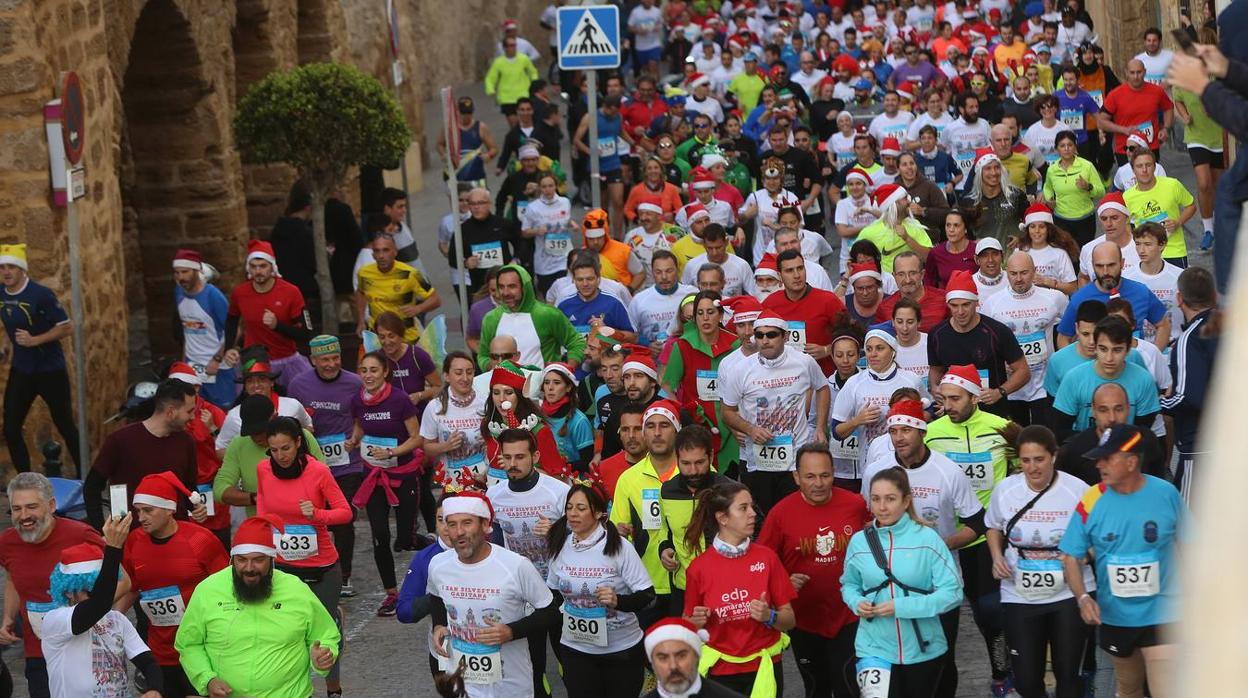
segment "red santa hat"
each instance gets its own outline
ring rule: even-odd
[[[70,575],[87,574],[99,572],[102,568],[103,558],[103,552],[101,548],[89,543],[81,543],[62,549],[56,570],[63,574]]]
[[[188,364],[184,362],[174,362],[170,367],[168,377],[192,385],[200,386],[202,382],[195,370]]]
[[[650,212],[658,215],[662,215],[663,211],[662,207],[651,202],[645,202],[640,204],[636,207],[638,212]]]
[[[875,191],[875,197],[879,208],[883,211],[887,211],[889,207],[894,205],[909,195],[907,191],[900,185],[892,183],[880,185]]]
[[[503,385],[511,387],[518,393],[523,392],[527,377],[524,373],[522,369],[509,361],[505,361],[491,371],[490,383],[489,384],[491,388],[496,385]]]
[[[549,373],[558,373],[566,377],[573,386],[579,385],[574,370],[569,364],[561,362],[553,362],[546,365],[541,374],[543,381]]]
[[[971,364],[950,366],[940,381],[941,386],[947,384],[962,388],[974,396],[979,396],[982,390],[981,377],[976,367]]]
[[[172,264],[173,269],[185,268],[197,271],[202,271],[203,267],[203,262],[202,257],[198,251],[182,248],[177,250],[176,249]]]
[[[657,645],[666,641],[677,641],[686,644],[700,656],[703,644],[709,640],[709,633],[704,629],[697,629],[687,620],[677,617],[670,617],[659,620],[646,631],[644,642],[647,657],[651,656]]]
[[[711,213],[700,203],[695,202],[695,203],[687,205],[685,208],[686,217],[689,224],[701,218],[709,218]]]
[[[947,302],[951,300],[963,300],[978,301],[977,287],[970,271],[964,270],[956,270],[951,275],[947,285],[945,297]]]
[[[651,417],[656,415],[668,419],[678,431],[681,425],[680,418],[680,407],[674,402],[670,400],[658,400],[647,407],[643,414],[643,423],[647,421]]]
[[[1020,230],[1024,230],[1032,223],[1043,222],[1053,224],[1054,220],[1052,210],[1042,202],[1036,202],[1028,207],[1025,212],[1025,216],[1023,221],[1019,226]]]
[[[764,276],[780,280],[776,259],[776,255],[767,252],[759,263],[754,272],[754,277]]]
[[[691,187],[694,189],[713,189],[717,186],[712,174],[706,167],[698,166],[691,171]]]
[[[1130,216],[1124,197],[1121,192],[1114,191],[1107,193],[1101,201],[1097,208],[1097,216],[1107,210],[1115,210],[1120,212],[1124,215]]]
[[[1138,130],[1136,131],[1132,131],[1127,137],[1125,147],[1137,146],[1146,149],[1150,149],[1150,143],[1146,134]]]
[[[254,259],[266,261],[273,265],[275,275],[278,275],[276,258],[272,246],[269,242],[260,240],[250,240],[248,243],[248,251],[246,261],[249,262]]]
[[[444,500],[442,506],[444,519],[456,514],[468,514],[480,517],[492,524],[494,517],[494,512],[491,502],[483,493],[472,491],[464,491]]]
[[[284,525],[280,517],[273,514],[263,514],[245,520],[239,527],[233,538],[230,554],[234,556],[258,553],[272,557],[276,557],[275,533],[284,533]]]
[[[884,138],[881,146],[880,155],[900,156],[901,152],[901,147],[897,138],[893,137]]]
[[[874,186],[874,183],[869,173],[862,169],[857,167],[855,167],[848,172],[845,177],[846,182],[853,180],[858,180],[864,182],[870,191]]]
[[[852,286],[853,282],[861,278],[873,278],[882,283],[883,277],[875,263],[871,261],[860,263],[851,263],[849,266],[849,274],[848,281]]]
[[[754,321],[754,326],[756,330],[761,327],[773,327],[782,330],[787,330],[787,322],[779,315],[775,311],[764,309]]]
[[[638,371],[648,376],[658,382],[657,368],[648,348],[637,346],[635,350],[630,353],[622,368],[622,374],[632,371]]]
[[[762,311],[762,304],[753,296],[742,295],[728,298],[723,300],[723,306],[728,308],[731,312],[731,322],[738,324],[750,323],[754,322]]]
[[[1000,163],[1000,159],[991,148],[976,150],[976,155],[973,166],[975,172],[978,173],[983,167],[992,162]]]
[[[511,18],[507,18],[501,22],[501,26],[503,30],[510,30],[518,28],[518,23],[516,19]]]
[[[144,504],[163,509],[176,510],[179,494],[188,497],[192,494],[189,489],[170,470],[145,476],[135,489],[133,504]]]
[[[711,79],[706,74],[700,73],[693,73],[688,79],[687,84],[690,89],[705,85],[709,85]]]
[[[905,426],[924,431],[927,431],[927,423],[921,402],[913,399],[903,399],[893,404],[889,411],[886,422],[887,426]]]

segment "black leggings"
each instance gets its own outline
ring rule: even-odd
[[[805,688],[806,698],[852,698],[857,696],[853,667],[855,654],[854,644],[858,623],[854,622],[846,625],[832,638],[796,629],[789,631],[792,647]]]
[[[560,643],[562,625],[556,624],[545,629],[540,630],[528,635],[527,640],[532,668],[533,695],[537,698],[551,698],[552,692],[549,683],[545,674],[547,641],[549,637],[551,647],[555,649],[556,661],[560,661],[562,652],[566,650]]]
[[[1079,219],[1068,219],[1055,216],[1055,226],[1070,234],[1080,247],[1086,244],[1096,237],[1096,216],[1090,213],[1089,215]]]
[[[937,687],[945,670],[945,657],[939,657],[919,663],[903,665],[894,663],[891,670],[889,693],[889,698],[931,698],[936,695]]]
[[[937,698],[953,698],[957,695],[958,675],[955,650],[959,631],[961,609],[960,605],[940,615],[940,620],[947,644],[946,654],[941,658],[943,667],[937,686],[937,690],[933,695]]]
[[[722,675],[710,674],[709,678],[719,684],[744,696],[751,695],[755,679],[757,675],[755,672],[746,672],[742,673]],[[775,696],[785,696],[784,688],[783,660],[773,662],[777,689]]]
[[[358,514],[358,509],[352,504],[352,520],[346,523],[329,527],[338,554],[344,583],[351,578],[355,541],[354,523]],[[348,503],[351,503],[362,482],[363,473],[348,473],[335,479]]]
[[[563,672],[563,680],[569,696],[600,696],[604,698],[635,698],[641,693],[646,662],[643,643],[638,642],[633,648],[606,654],[588,654],[561,644],[559,651]]]
[[[1000,594],[1000,583],[992,574],[992,559],[985,542],[959,551],[959,559],[964,581],[964,593],[971,607],[974,620],[986,643],[993,679],[999,681],[1005,679],[1009,674],[1008,654],[1004,633],[1004,622]]]
[[[1084,694],[1080,670],[1088,635],[1075,599],[1069,598],[1062,601],[1045,604],[1027,604],[1013,603],[1003,604],[1006,636],[1009,645],[1014,678],[1014,690],[1023,698],[1046,698],[1045,681],[1046,655],[1051,656],[1052,668],[1056,681],[1055,698],[1077,698]]]
[[[433,472],[434,468],[430,466],[425,468],[422,472],[419,479],[420,512],[426,527],[426,532],[432,536],[436,536],[436,515],[437,501],[433,495],[432,488]],[[413,540],[419,534],[414,525],[413,532]]]
[[[31,469],[30,456],[23,434],[24,423],[36,398],[42,398],[47,406],[55,426],[66,443],[67,450],[78,469],[83,468],[79,448],[79,434],[73,415],[70,385],[67,370],[33,373],[27,373],[11,369],[4,394],[3,409],[4,422],[3,433],[9,449],[11,461],[18,472],[27,472]]]
[[[393,554],[390,545],[389,515],[391,508],[387,500],[385,491],[379,484],[372,493],[366,505],[366,513],[369,521],[372,538],[374,559],[380,576],[383,588],[388,590],[396,588],[396,577]],[[399,500],[396,512],[396,538],[401,547],[410,547],[410,539],[418,505],[418,489],[410,479],[393,488]]]
[[[1007,400],[1008,418],[1022,426],[1039,425],[1054,429],[1050,416],[1052,397],[1045,396],[1031,401],[1015,400]]]

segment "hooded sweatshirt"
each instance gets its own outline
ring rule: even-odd
[[[489,366],[489,344],[496,335],[509,335],[514,336],[521,354],[520,364],[543,366],[546,362],[561,361],[566,350],[568,363],[580,365],[586,346],[586,340],[557,308],[537,300],[529,272],[519,265],[509,264],[500,268],[500,274],[511,270],[519,275],[524,291],[518,310],[513,312],[502,303],[485,315],[482,323],[478,362],[483,369]]]

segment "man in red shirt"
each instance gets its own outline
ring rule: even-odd
[[[1127,63],[1125,82],[1108,93],[1096,118],[1097,127],[1114,135],[1114,149],[1116,162],[1120,165],[1127,163],[1126,139],[1133,132],[1138,131],[1144,134],[1148,140],[1150,149],[1156,154],[1166,140],[1173,121],[1173,103],[1162,88],[1145,81],[1145,66],[1139,59],[1133,59]]]
[[[629,402],[619,408],[619,422],[618,437],[623,450],[599,462],[597,472],[610,498],[614,499],[616,486],[620,475],[647,455],[647,449],[643,436],[643,421],[644,407],[641,403]]]
[[[793,604],[798,626],[789,633],[808,696],[846,696],[854,694],[841,668],[851,662],[855,654],[854,643],[858,619],[841,599],[840,578],[844,569],[844,552],[853,534],[861,529],[871,517],[862,496],[833,485],[834,471],[832,456],[826,445],[811,443],[798,449],[795,476],[799,491],[785,497],[769,511],[757,542],[778,553],[798,595]]]
[[[49,594],[49,578],[64,549],[86,542],[103,550],[104,540],[91,527],[77,521],[56,516],[56,503],[51,483],[42,474],[28,472],[18,474],[7,486],[13,528],[0,532],[0,564],[8,573],[3,618],[0,622],[0,644],[8,645],[20,641],[14,632],[17,615],[21,615],[26,677],[31,698],[47,698],[49,694],[47,669],[38,634],[44,614],[56,607]],[[119,580],[117,592],[119,597],[129,589],[129,581],[124,578]]]
[[[179,499],[191,496],[191,491],[171,473],[167,471],[144,477],[136,489],[133,501],[141,527],[131,531],[125,543],[122,567],[131,580],[131,590],[122,605],[129,606],[137,602],[147,621],[146,641],[163,672],[165,696],[190,696],[198,694],[180,666],[178,653],[174,648],[174,640],[187,604],[196,586],[209,575],[225,568],[230,563],[224,547],[212,531],[191,522],[179,522],[173,517]]]
[[[184,362],[175,362],[170,368],[169,377],[195,387],[196,394],[194,416],[186,425],[186,431],[196,443],[197,491],[206,494],[206,506],[214,501],[211,490],[214,478],[221,465],[221,459],[216,455],[215,440],[225,420],[225,412],[203,398],[201,380],[192,367]],[[221,510],[212,511],[202,525],[214,533],[225,547],[229,545],[231,520],[228,508],[221,506]]]
[[[647,146],[646,138],[652,121],[667,112],[667,103],[657,94],[656,83],[653,77],[647,76],[640,76],[637,81],[637,92],[625,105],[621,110],[621,115],[623,119],[623,128],[633,136],[635,142]],[[646,147],[647,151],[653,149]]]
[[[230,347],[222,356],[231,367],[239,362],[238,346],[246,347],[261,343],[266,348],[280,384],[285,387],[298,375],[311,369],[311,365],[298,351],[299,344],[306,344],[313,334],[302,294],[295,285],[280,278],[272,246],[267,242],[252,239],[248,244],[247,269],[249,280],[235,287],[231,293],[225,331],[225,344]],[[237,340],[241,324],[241,343]]]
[[[764,309],[772,310],[788,323],[788,344],[804,351],[818,362],[825,376],[830,376],[835,369],[831,355],[832,329],[839,313],[845,312],[845,306],[832,292],[813,288],[807,282],[805,261],[799,249],[788,249],[777,256],[777,266],[782,280],[783,292],[773,293],[763,302]]]
[[[893,275],[900,290],[880,303],[875,316],[876,322],[887,322],[891,320],[893,309],[899,299],[905,297],[919,303],[921,310],[920,332],[930,332],[948,317],[949,311],[945,301],[945,291],[923,284],[923,262],[915,252],[907,251],[898,254],[894,261]]]

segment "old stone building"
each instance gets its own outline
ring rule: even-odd
[[[175,247],[193,246],[223,272],[225,289],[239,280],[245,240],[255,232],[267,231],[281,210],[292,177],[286,168],[243,165],[234,147],[231,125],[235,105],[251,84],[271,71],[315,61],[349,61],[392,87],[386,0],[0,0],[0,242],[28,244],[31,277],[50,286],[68,304],[70,283],[66,215],[52,200],[42,106],[56,96],[59,73],[72,69],[82,79],[87,115],[85,133],[86,196],[76,204],[81,223],[89,424],[94,447],[105,434],[104,422],[125,394],[130,353],[170,347],[173,282],[169,263]],[[524,34],[545,45],[536,20],[545,4],[536,0],[395,0],[402,65],[407,79],[399,91],[412,132],[423,133],[421,104],[441,85],[478,79],[493,51],[500,20],[519,18]],[[27,436],[33,450],[50,435],[46,414],[37,410],[28,423]],[[418,184],[420,141],[409,158]]]

